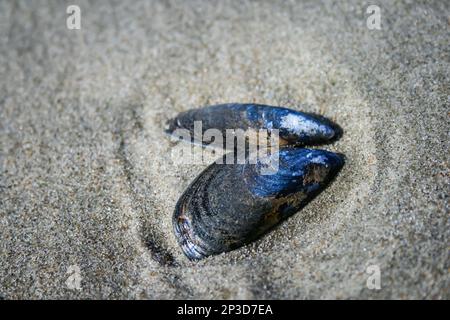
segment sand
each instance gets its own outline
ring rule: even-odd
[[[32,2],[0,1],[0,259],[0,297],[6,299],[44,298],[145,299],[201,298],[224,299],[377,299],[450,298],[449,257],[450,222],[449,215],[449,193],[450,15],[446,1],[376,1],[381,8],[381,30],[368,30],[365,10],[370,3],[364,1],[246,2],[200,1]],[[183,110],[225,102],[255,102],[319,113],[336,121],[345,131],[340,140],[323,148],[346,154],[347,163],[331,186],[306,207],[260,240],[237,250],[195,262],[187,261],[177,244],[171,226],[171,216],[179,195],[206,165],[178,165],[171,156],[174,145],[163,133],[165,121]],[[66,4],[78,4],[82,11],[81,30],[66,29]],[[380,289],[367,285],[370,270],[380,270]]]

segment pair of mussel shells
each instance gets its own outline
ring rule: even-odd
[[[198,260],[208,256],[230,251],[247,244],[267,232],[286,218],[297,212],[327,185],[345,163],[342,155],[320,149],[306,149],[301,146],[327,143],[337,138],[341,132],[339,127],[323,117],[292,110],[287,108],[252,104],[222,104],[183,112],[168,122],[167,133],[178,138],[187,139],[176,134],[180,129],[187,130],[194,137],[199,134],[195,132],[195,122],[201,121],[201,133],[205,133],[208,129],[216,129],[225,136],[228,129],[241,129],[249,132],[278,130],[279,148],[268,147],[270,151],[264,156],[254,158],[246,151],[244,161],[224,162],[217,161],[205,169],[188,187],[177,202],[173,216],[173,226],[176,237],[185,255],[192,260]],[[273,163],[276,158],[276,170],[262,170]],[[211,141],[200,141],[204,146],[208,145]],[[237,152],[235,144],[233,152]]]

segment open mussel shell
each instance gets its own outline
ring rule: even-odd
[[[192,260],[196,260],[212,255],[232,250],[250,242],[266,232],[287,217],[295,213],[313,197],[324,188],[329,181],[333,178],[343,165],[344,160],[341,155],[323,150],[292,148],[280,149],[277,153],[268,156],[270,161],[266,158],[257,159],[256,163],[250,163],[248,159],[245,164],[220,164],[214,163],[205,169],[191,184],[178,201],[173,217],[173,224],[176,237],[182,249],[187,257]],[[273,166],[276,160],[276,170],[268,174],[263,170],[268,164]]]
[[[288,108],[254,104],[242,104],[232,103],[209,106],[198,109],[194,109],[181,113],[174,118],[168,121],[167,133],[181,139],[185,139],[186,135],[180,134],[179,128],[189,132],[189,139],[192,138],[191,142],[198,144],[198,139],[202,145],[208,145],[210,141],[201,140],[206,130],[211,129],[218,130],[225,137],[227,129],[241,129],[247,132],[258,130],[279,130],[280,145],[307,145],[326,143],[338,137],[341,133],[341,129],[335,124],[323,117],[293,110]]]

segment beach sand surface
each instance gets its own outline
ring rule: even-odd
[[[376,1],[381,10],[381,30],[371,30],[366,26],[368,1],[282,1],[234,2],[214,1],[52,1],[48,2],[0,1],[0,243],[0,298],[190,299],[336,299],[429,299],[450,298],[449,257],[450,222],[449,203],[450,15],[446,1]],[[345,132],[340,140],[323,148],[345,154],[347,163],[333,183],[302,210],[257,241],[234,251],[192,263],[182,254],[172,231],[171,217],[178,198],[197,175],[215,158],[211,155],[205,164],[179,165],[172,154],[177,145],[164,134],[165,122],[180,111],[227,102],[251,102],[282,106],[323,115],[338,123]],[[81,31],[66,28],[66,6],[73,3],[81,7]],[[370,276],[379,270],[380,288],[373,288]]]

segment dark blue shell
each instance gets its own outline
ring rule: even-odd
[[[225,130],[230,129],[256,130],[265,129],[269,130],[274,129],[278,129],[280,138],[283,144],[295,145],[306,144],[310,145],[329,142],[341,134],[341,130],[337,125],[322,117],[293,110],[287,108],[256,104],[244,104],[231,103],[210,106],[198,109],[194,109],[181,113],[176,117],[168,121],[168,128],[166,132],[173,135],[177,129],[186,129],[191,133],[191,137],[194,137],[194,121],[202,121],[202,134],[208,129],[214,128],[222,132],[225,138]],[[204,140],[202,144],[209,144]]]
[[[279,162],[278,170],[274,174],[268,175],[260,173],[267,159],[261,159],[255,164],[212,164],[201,173],[186,190],[177,203],[173,218],[174,230],[179,243],[186,256],[192,260],[199,259],[210,255],[233,250],[253,240],[266,232],[287,217],[298,211],[313,197],[322,190],[343,166],[344,160],[342,156],[331,152],[320,150],[293,148],[283,148],[277,154]]]

